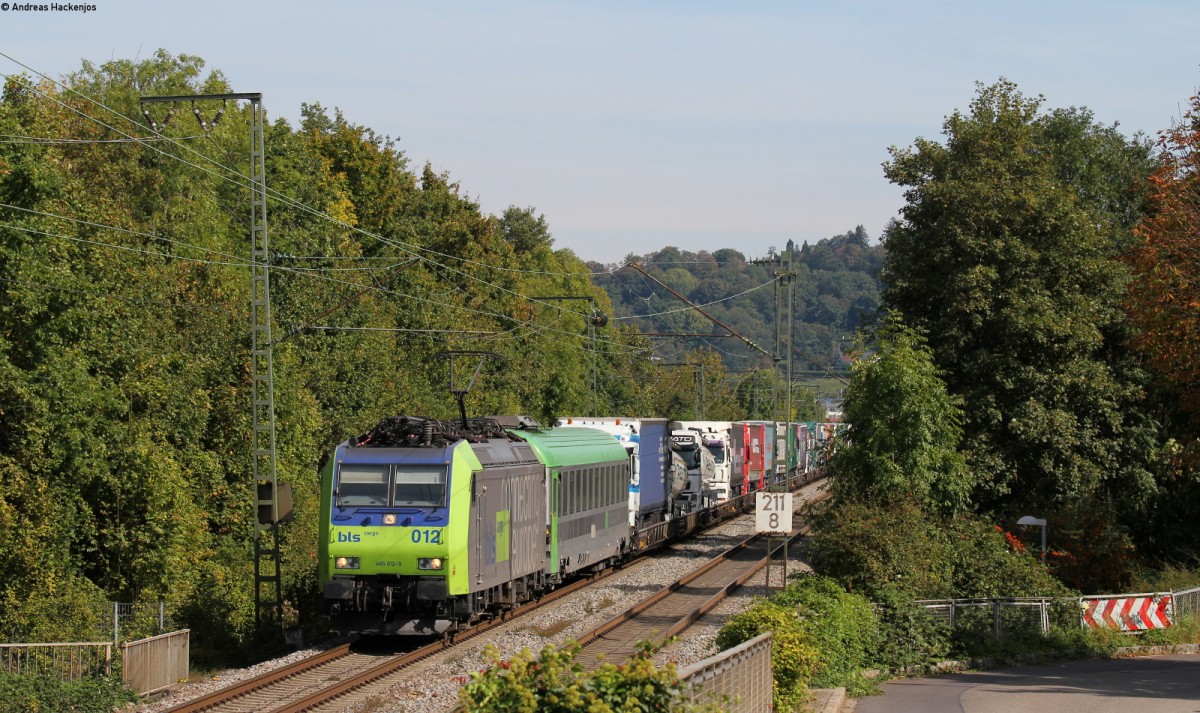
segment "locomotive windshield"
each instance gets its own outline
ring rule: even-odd
[[[340,469],[340,477],[338,491],[338,505],[343,507],[350,506],[386,506],[388,502],[389,467],[385,465],[365,464],[343,464]]]
[[[396,474],[393,505],[398,506],[442,506],[445,501],[446,470],[445,466],[427,465],[403,465],[396,467]]]
[[[443,465],[341,464],[337,493],[337,506],[342,507],[442,507],[445,503],[446,477],[447,469]]]

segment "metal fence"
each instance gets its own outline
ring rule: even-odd
[[[68,642],[64,643],[20,643],[0,644],[0,670],[13,674],[35,676],[40,675],[54,677],[66,681],[110,675],[112,659],[112,642]]]
[[[772,709],[773,676],[771,657],[772,636],[769,632],[680,670],[680,679],[691,686],[690,695],[692,702],[704,704],[717,704],[721,710],[736,713],[760,713]]]
[[[1076,599],[1034,598],[997,598],[993,599],[966,599],[924,600],[916,602],[937,619],[954,629],[968,629],[982,632],[990,630],[992,635],[998,637],[1019,632],[1048,632],[1053,626],[1078,625],[1079,617],[1079,607]]]
[[[130,688],[141,696],[156,692],[187,678],[189,671],[190,649],[190,630],[179,631],[121,644],[122,664],[122,678]]]
[[[1106,595],[1102,597],[1054,598],[1008,598],[921,600],[916,603],[922,606],[936,619],[955,630],[972,630],[981,633],[989,631],[995,637],[1034,632],[1046,633],[1052,628],[1075,628],[1088,625],[1081,616],[1084,603],[1092,598],[1112,599],[1149,595]],[[1200,586],[1176,592],[1163,593],[1171,599],[1170,622],[1200,614]]]
[[[94,634],[98,637],[110,637],[114,643],[152,636],[166,632],[174,623],[168,613],[165,603],[161,600],[156,602],[138,602],[132,603],[110,602],[97,606],[94,613],[98,624]]]
[[[1196,616],[1200,613],[1200,586],[1172,593],[1174,613],[1175,617],[1180,618],[1188,618]]]

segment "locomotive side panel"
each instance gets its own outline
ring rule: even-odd
[[[471,591],[479,591],[491,588],[541,572],[546,562],[544,525],[545,521],[545,470],[527,445],[492,441],[472,446],[484,468],[476,474],[472,485],[470,529],[467,549],[472,559]]]

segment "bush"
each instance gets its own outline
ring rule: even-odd
[[[113,709],[137,700],[137,695],[125,688],[119,678],[105,677],[67,682],[45,676],[16,675],[0,671],[0,713],[57,713],[70,710],[74,713],[110,713]]]
[[[801,627],[819,653],[820,664],[808,685],[819,688],[846,687],[852,695],[864,695],[870,688],[861,673],[869,664],[869,653],[878,648],[880,635],[877,619],[870,602],[860,595],[848,593],[831,578],[809,574],[801,574],[790,581],[787,587],[771,600],[777,605],[792,608],[801,616]]]
[[[875,609],[880,633],[875,650],[871,652],[870,659],[874,665],[882,669],[895,671],[945,660],[950,654],[950,634],[948,625],[934,617],[929,610],[893,589],[885,588],[879,593]]]
[[[978,516],[963,515],[945,524],[952,564],[953,598],[1027,597],[1046,596],[1067,597],[1077,595],[1054,577],[1035,555],[1029,551],[1013,536]]]
[[[1136,573],[1130,586],[1132,592],[1157,592],[1186,590],[1200,585],[1200,565],[1184,566],[1173,564],[1167,564],[1154,569],[1145,569]]]
[[[905,501],[888,506],[848,501],[834,504],[817,516],[811,539],[811,563],[816,572],[836,578],[847,590],[874,600],[886,589],[914,599],[953,597],[953,573],[948,539],[944,531],[913,502]]]
[[[820,654],[811,642],[811,635],[805,631],[798,613],[794,608],[777,604],[769,600],[760,598],[755,601],[749,609],[731,618],[718,633],[715,642],[719,650],[726,650],[767,632],[772,632],[773,699],[776,711],[797,711],[808,694],[808,684],[820,666]]]
[[[611,713],[661,711],[685,712],[707,710],[686,702],[681,696],[685,689],[672,663],[659,670],[650,658],[651,648],[645,645],[630,661],[620,665],[606,663],[589,675],[575,659],[581,647],[572,641],[561,649],[550,646],[543,648],[536,658],[526,649],[507,660],[502,659],[497,649],[490,644],[485,648],[484,657],[489,667],[472,675],[470,682],[460,689],[457,711],[463,713],[550,713],[584,711],[588,713]]]
[[[835,578],[848,590],[877,601],[888,593],[916,600],[958,597],[1071,596],[1072,592],[1051,575],[1045,566],[1016,540],[982,518],[968,514],[945,520],[929,515],[910,500],[884,506],[852,502],[836,503],[817,517],[812,538],[812,561],[815,571]]]

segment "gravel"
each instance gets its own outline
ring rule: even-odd
[[[486,667],[482,654],[486,644],[493,644],[505,659],[525,649],[536,652],[548,644],[559,646],[599,625],[666,585],[689,573],[753,532],[753,516],[741,516],[695,539],[636,562],[595,585],[498,628],[477,639],[471,639],[408,669],[403,677],[386,689],[378,688],[342,702],[338,710],[357,713],[448,713],[457,701],[457,691],[472,673]],[[766,570],[760,572],[653,658],[660,666],[672,660],[680,669],[717,653],[712,641],[727,618],[746,609],[754,597],[766,595]],[[317,653],[318,649],[306,649],[244,669],[228,670],[202,681],[181,685],[165,699],[136,707],[137,713],[156,713],[183,702]],[[801,560],[802,547],[792,547],[789,552],[788,573],[808,568]],[[776,563],[769,569],[773,585],[780,583],[783,569]]]

